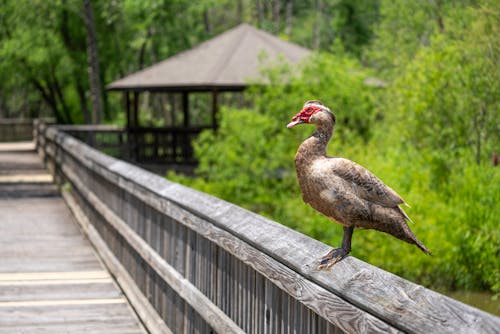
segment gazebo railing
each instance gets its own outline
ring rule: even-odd
[[[129,146],[129,137],[126,128],[117,126],[97,125],[65,125],[63,126],[59,125],[58,129],[70,135],[108,155],[121,159],[129,161],[131,160],[131,156]]]
[[[0,142],[10,142],[29,141],[33,139],[33,119],[9,118],[0,118]],[[48,123],[52,123],[54,120],[48,118],[44,120]]]
[[[150,127],[129,128],[129,137],[132,144],[134,160],[140,163],[159,163],[164,162],[168,163],[191,164],[196,163],[193,153],[192,141],[205,129],[212,129],[208,126],[199,126],[197,127],[182,128],[180,127],[166,127],[162,128]]]
[[[204,130],[212,128],[209,126],[202,126],[185,128],[175,127],[166,127],[162,128],[150,127],[127,128],[123,127],[100,125],[73,125],[71,126],[58,126],[59,129],[95,148],[113,157],[141,164],[169,164],[192,165],[196,163],[193,153],[192,141]]]

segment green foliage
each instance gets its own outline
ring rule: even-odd
[[[393,0],[380,0],[380,19],[375,23],[373,41],[372,45],[365,49],[365,58],[385,76],[394,77],[412,60],[421,47],[429,46],[432,36],[438,32],[448,31],[450,20],[457,21],[464,13],[463,8],[476,2],[472,0],[457,1],[453,0],[419,1]]]
[[[433,148],[439,150],[439,155],[445,159],[456,157],[466,151],[471,152],[478,163],[487,159],[495,147],[499,147],[500,124],[496,121],[500,115],[499,93],[500,89],[497,54],[490,53],[490,47],[495,46],[498,50],[499,40],[486,40],[474,39],[486,35],[498,34],[498,31],[487,33],[483,27],[473,29],[470,34],[474,36],[463,39],[451,39],[442,35],[437,36],[430,47],[422,49],[413,62],[409,65],[405,74],[396,80],[393,91],[392,108],[396,110],[401,126],[407,126],[409,131],[405,134],[416,146]]]
[[[377,31],[390,46],[381,59],[389,60],[397,48],[407,48],[400,61],[380,70],[384,75],[392,65],[394,72],[387,76],[395,78],[392,84],[383,90],[367,87],[363,82],[373,74],[347,53],[314,55],[297,74],[284,66],[267,73],[271,85],[254,87],[246,97],[255,102],[252,109],[224,109],[220,116],[221,127],[217,133],[204,133],[195,146],[200,163],[198,178],[190,179],[169,175],[173,178],[258,212],[333,246],[340,244],[342,229],[304,204],[301,199],[293,167],[293,157],[298,146],[314,129],[308,125],[288,130],[283,127],[307,99],[320,99],[336,113],[338,119],[337,128],[329,148],[330,154],[349,158],[367,167],[403,196],[412,206],[407,212],[415,223],[410,227],[432,252],[434,256],[426,256],[415,247],[376,231],[356,231],[353,240],[353,255],[392,272],[430,287],[446,289],[479,289],[500,293],[500,234],[498,228],[500,212],[500,170],[489,163],[489,155],[499,147],[498,26],[498,10],[491,1],[483,1],[480,7],[450,2],[440,3],[440,15],[446,30],[426,27],[428,14],[437,22],[436,12],[423,10],[423,3],[395,1],[392,10],[408,5],[407,17],[414,11],[412,34],[406,42],[399,36],[388,37],[394,26],[402,22],[395,12],[385,17]]]

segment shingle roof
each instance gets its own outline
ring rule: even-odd
[[[180,53],[156,64],[115,81],[107,86],[107,90],[209,90],[213,89],[228,90],[237,90],[242,89],[248,85],[248,79],[258,79],[260,67],[259,59],[262,53],[266,53],[268,61],[274,61],[279,57],[291,63],[297,63],[312,51],[280,39],[270,34],[246,24],[241,24],[189,50]]]

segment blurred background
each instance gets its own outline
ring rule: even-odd
[[[286,62],[261,70],[265,85],[256,82],[243,92],[219,96],[218,130],[204,130],[193,145],[198,167],[188,176],[171,172],[166,177],[240,205],[333,246],[339,245],[342,237],[342,227],[321,216],[302,202],[293,166],[295,150],[314,129],[304,126],[288,130],[284,127],[306,100],[319,99],[337,115],[337,127],[329,149],[329,155],[349,158],[368,168],[399,193],[412,207],[406,211],[415,223],[410,227],[434,254],[427,257],[416,248],[384,234],[372,231],[356,231],[353,240],[353,256],[430,288],[436,289],[496,314],[500,314],[500,171],[499,163],[500,145],[500,4],[494,0],[426,0],[421,1],[399,0],[214,0],[198,1],[176,0],[109,0],[105,1],[73,0],[0,0],[0,118],[26,118],[49,117],[62,124],[95,123],[121,125],[126,123],[123,95],[105,92],[106,84],[193,47],[244,22],[314,52],[295,67]],[[140,102],[140,123],[160,127],[177,115],[171,108],[176,97],[147,95]],[[193,120],[209,117],[210,99],[202,94],[192,94],[190,103]]]

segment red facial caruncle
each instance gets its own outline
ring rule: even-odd
[[[290,122],[287,126],[287,128],[290,128],[296,125],[304,123],[309,123],[309,120],[312,115],[322,110],[323,109],[319,106],[314,104],[306,104],[303,109],[292,118],[292,122]]]

